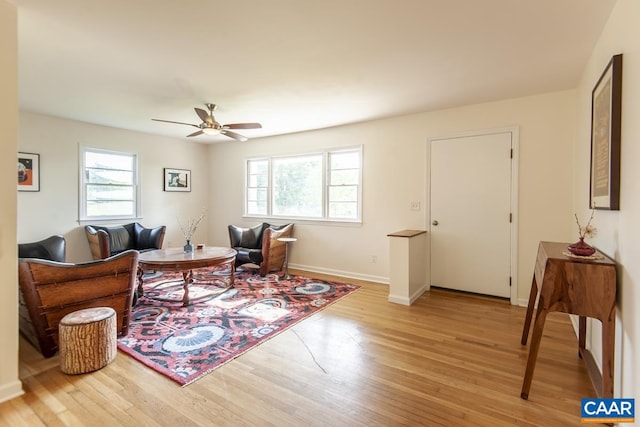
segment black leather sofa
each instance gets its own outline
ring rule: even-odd
[[[36,242],[18,244],[18,258],[33,258],[49,260],[59,262],[65,262],[66,250],[66,241],[64,237],[60,235],[54,235],[43,240]]]
[[[131,249],[141,252],[162,248],[164,237],[166,230],[166,226],[161,226],[154,228],[146,228],[136,222],[118,226],[95,226],[89,225],[85,226],[85,231],[90,247],[93,259],[103,259]]]

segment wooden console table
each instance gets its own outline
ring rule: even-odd
[[[545,320],[548,313],[558,311],[579,316],[579,335],[578,339],[579,355],[585,362],[594,387],[599,397],[608,398],[613,397],[613,371],[615,335],[616,289],[616,265],[614,261],[599,252],[601,259],[578,259],[564,255],[567,250],[568,243],[540,242],[522,336],[521,343],[526,345],[537,295],[540,292],[521,395],[524,400],[528,397]],[[602,374],[601,376],[591,352],[585,348],[586,340],[586,317],[599,319],[602,323]]]

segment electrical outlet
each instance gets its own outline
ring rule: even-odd
[[[418,201],[412,201],[410,204],[410,210],[415,211],[419,211],[420,209],[420,202]]]
[[[372,255],[371,258],[371,262],[375,264],[376,262],[377,264],[377,257],[376,255]]]

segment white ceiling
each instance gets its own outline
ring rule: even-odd
[[[355,122],[573,88],[616,0],[241,0],[233,1],[211,0],[9,0],[19,8],[19,93],[20,109],[119,128],[181,138],[196,130],[187,126],[153,122],[153,118],[200,124],[193,109],[208,102],[219,104],[215,116],[220,123],[261,122],[264,129],[237,131],[251,138],[322,128]],[[200,136],[189,139],[205,143],[230,140],[224,136]]]

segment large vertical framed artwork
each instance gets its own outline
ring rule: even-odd
[[[621,111],[622,89],[622,53],[612,57],[594,88],[592,94],[590,192],[590,209],[619,210],[620,206],[620,168],[621,146]]]
[[[39,173],[40,165],[40,161],[39,154],[19,152],[17,162],[17,187],[18,191],[26,191],[35,192],[40,191],[40,177]]]

